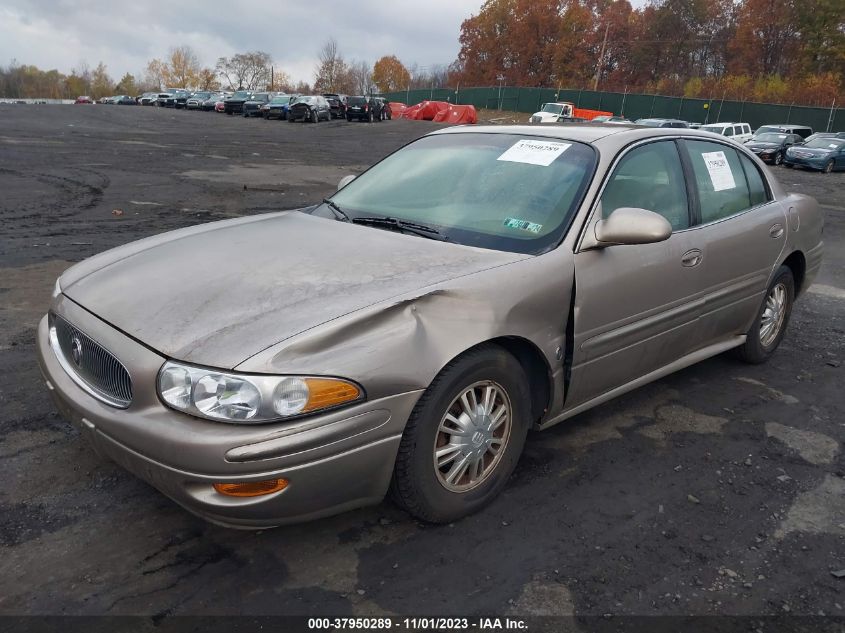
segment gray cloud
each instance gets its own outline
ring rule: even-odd
[[[327,39],[334,36],[345,59],[364,59],[371,63],[386,54],[395,54],[407,65],[415,63],[421,66],[450,63],[457,57],[460,22],[479,11],[483,0],[428,0],[423,3],[358,0],[350,4],[329,0],[317,0],[251,3],[210,0],[149,0],[122,2],[99,0],[2,0],[0,7],[0,60],[3,64],[14,58],[20,63],[68,72],[85,60],[91,68],[103,60],[113,77],[142,71],[151,58],[165,56],[170,47],[187,44],[195,50],[204,65],[213,66],[218,57],[251,50],[264,50],[271,54],[277,68],[291,75],[294,80],[312,81],[318,50]]]

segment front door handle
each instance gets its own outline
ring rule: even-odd
[[[771,238],[776,239],[781,237],[784,233],[784,228],[782,224],[776,223],[770,227],[769,233]]]
[[[681,262],[682,261],[683,266],[688,267],[692,267],[697,266],[701,262],[703,257],[702,252],[698,249],[691,249],[683,255]]]

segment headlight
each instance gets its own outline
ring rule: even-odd
[[[158,390],[161,400],[170,407],[195,416],[227,422],[257,423],[275,421],[344,405],[363,399],[363,390],[350,381],[334,378],[299,376],[280,376],[236,374],[191,366],[169,361],[161,369],[158,376]]]
[[[60,281],[60,278],[57,278],[54,287],[52,294],[52,299],[56,299],[62,292]]]

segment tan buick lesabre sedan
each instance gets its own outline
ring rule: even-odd
[[[517,463],[529,428],[544,429],[656,378],[732,348],[752,364],[766,361],[782,340],[794,299],[810,285],[822,262],[822,216],[814,199],[785,192],[753,153],[721,137],[686,129],[645,129],[637,126],[567,125],[550,127],[457,127],[440,130],[409,144],[356,178],[346,177],[332,198],[311,208],[207,224],[164,234],[103,253],[71,268],[58,279],[51,307],[38,328],[40,366],[57,405],[100,451],[198,515],[221,525],[256,528],[300,521],[378,502],[388,493],[414,516],[433,522],[450,522],[484,507],[501,491]]]

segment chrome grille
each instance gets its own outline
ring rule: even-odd
[[[51,314],[51,326],[50,330],[51,343],[64,369],[76,382],[93,396],[110,405],[120,408],[127,408],[132,400],[132,387],[129,372],[116,357],[86,334],[60,317]]]

